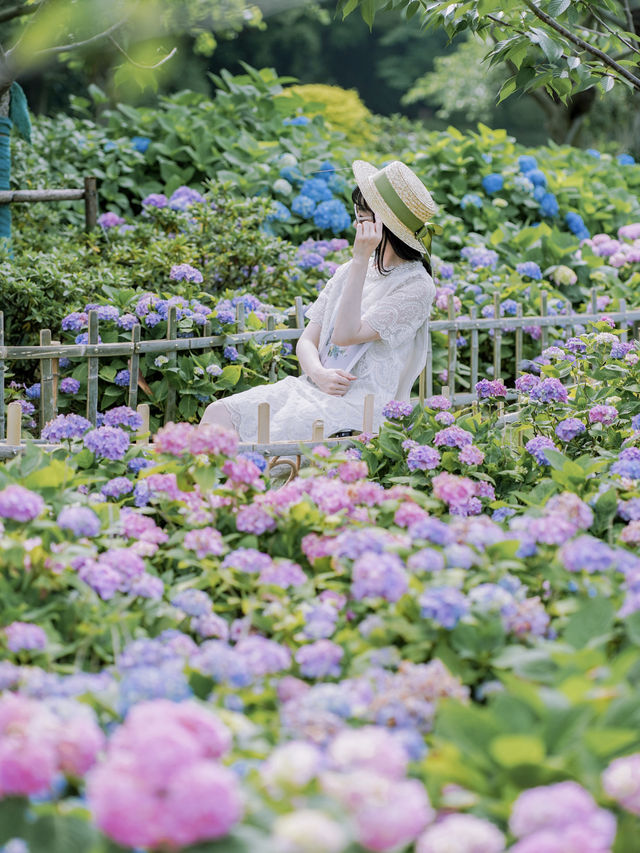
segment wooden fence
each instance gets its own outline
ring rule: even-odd
[[[117,356],[129,358],[128,405],[135,410],[138,404],[140,356],[146,354],[165,355],[175,364],[178,352],[203,351],[234,344],[241,353],[250,339],[260,344],[278,341],[295,341],[301,336],[305,324],[302,297],[296,297],[294,306],[288,313],[288,328],[275,329],[275,316],[268,316],[266,330],[246,332],[244,304],[237,305],[237,333],[212,335],[209,322],[204,326],[202,337],[179,338],[177,334],[176,306],[169,309],[166,338],[161,340],[141,341],[141,325],[133,326],[130,341],[99,343],[99,322],[96,310],[88,312],[88,344],[62,344],[52,339],[50,330],[41,330],[39,346],[4,346],[3,316],[0,311],[0,442],[5,440],[5,375],[7,362],[26,359],[40,362],[40,427],[57,415],[58,362],[61,357],[87,360],[87,419],[94,424],[97,420],[99,389],[99,359]],[[605,312],[597,311],[597,296],[594,288],[589,313],[575,314],[567,301],[567,314],[549,316],[545,294],[542,294],[541,315],[523,316],[521,305],[513,317],[499,317],[499,294],[494,299],[494,317],[478,319],[475,307],[467,320],[455,316],[453,296],[449,296],[448,319],[431,321],[427,362],[419,377],[418,403],[434,393],[432,333],[443,332],[447,337],[447,382],[448,394],[454,405],[466,404],[475,399],[474,386],[478,380],[480,332],[493,330],[493,378],[500,378],[504,373],[502,348],[506,334],[514,335],[514,355],[513,374],[517,375],[523,352],[523,334],[526,327],[541,327],[540,348],[548,346],[550,328],[567,328],[572,330],[591,321],[599,321]],[[457,337],[459,332],[470,333],[469,392],[456,392],[456,370],[458,359]],[[623,326],[621,341],[628,338],[627,326],[631,324],[633,337],[637,337],[640,324],[640,308],[629,310],[621,299],[619,310],[605,315]],[[170,389],[165,400],[165,423],[177,417],[176,389]],[[253,448],[273,448],[263,425],[261,440]],[[275,364],[271,367],[270,380],[275,380]],[[367,421],[367,411],[363,415],[363,426]]]
[[[98,208],[97,179],[93,177],[85,177],[83,188],[61,189],[15,190],[6,190],[0,191],[0,204],[50,202],[84,200],[85,206],[85,227],[87,231],[96,227],[97,223]]]

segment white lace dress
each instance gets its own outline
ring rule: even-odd
[[[258,386],[222,399],[242,442],[257,442],[258,403],[268,402],[270,406],[270,437],[272,441],[311,439],[313,421],[320,419],[324,422],[324,433],[327,437],[340,430],[351,429],[361,431],[363,427],[363,408],[366,395],[375,394],[373,424],[375,432],[384,420],[381,409],[391,399],[409,399],[413,384],[426,361],[428,319],[435,292],[433,281],[419,261],[400,264],[385,276],[378,273],[372,257],[369,264],[363,288],[361,305],[362,319],[380,334],[380,340],[373,341],[349,372],[357,376],[343,396],[329,395],[316,386],[307,376],[289,377],[272,384]],[[321,325],[321,339],[325,334],[347,278],[350,261],[339,268],[306,312],[309,321]]]

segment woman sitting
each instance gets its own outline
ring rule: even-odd
[[[353,192],[356,233],[351,260],[339,267],[306,313],[310,321],[298,341],[296,352],[303,374],[234,394],[208,406],[201,420],[234,429],[242,442],[257,442],[258,403],[267,402],[270,406],[270,440],[310,440],[314,421],[321,418],[328,436],[344,431],[362,432],[364,397],[374,394],[373,427],[376,432],[384,419],[382,409],[389,400],[409,400],[414,383],[426,362],[429,314],[435,293],[430,264],[431,237],[435,227],[428,222],[437,211],[432,197],[415,173],[400,161],[393,161],[380,171],[362,160],[352,163],[357,186]]]

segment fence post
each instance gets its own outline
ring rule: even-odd
[[[514,376],[517,380],[521,367],[523,348],[523,327],[521,322],[520,322],[515,330],[515,369]],[[517,303],[516,316],[519,321],[522,321],[523,312],[521,303]]]
[[[59,375],[59,358],[52,358],[53,391],[53,396],[54,418],[57,414],[58,410],[58,397]],[[62,343],[58,340],[51,340],[52,345],[58,346]]]
[[[142,419],[142,423],[136,434],[136,444],[140,445],[149,443],[150,423],[150,413],[149,404],[143,403],[137,406],[136,410]]]
[[[502,331],[497,325],[494,329],[493,354],[493,379],[496,380],[500,378],[501,372],[501,357],[502,335]],[[497,292],[494,296],[494,317],[497,321],[500,317],[500,298]]]
[[[236,314],[237,332],[241,333],[245,331],[245,307],[244,302],[238,302],[236,306]],[[236,347],[239,354],[244,354],[245,350],[245,346],[244,343],[238,343]]]
[[[448,346],[447,379],[448,386],[450,391],[452,403],[455,401],[455,376],[457,348],[456,344],[457,334],[455,328],[448,331]],[[448,299],[448,320],[453,323],[455,319],[455,310],[453,294],[449,292]]]
[[[0,357],[0,442],[5,438],[5,413],[4,409],[5,401],[5,360]],[[4,347],[4,315],[2,311],[0,311],[0,347]]]
[[[426,375],[426,396],[430,398],[433,394],[433,338],[430,330],[428,331],[427,350]]]
[[[478,381],[478,372],[479,350],[478,338],[479,334],[477,328],[472,328],[471,333],[471,353],[470,376],[470,387],[474,388]],[[472,306],[470,310],[470,317],[473,321],[477,320],[477,306]]]
[[[597,305],[597,287],[593,286],[590,291],[591,313],[596,314],[598,310]]]
[[[87,359],[88,366],[87,373],[87,418],[95,428],[97,421],[99,360],[97,356],[89,356]],[[99,323],[97,311],[94,309],[89,311],[88,324],[88,345],[97,345],[99,337]]]
[[[323,441],[324,437],[324,424],[323,420],[319,419],[314,421],[312,427],[312,435],[311,440],[315,442],[316,441]]]
[[[270,444],[270,406],[268,402],[263,402],[258,405],[258,418],[257,441],[258,444]]]
[[[305,321],[303,301],[301,296],[296,296],[294,301],[295,307],[295,325],[297,329],[304,331],[305,325]],[[303,375],[302,367],[298,363],[298,369],[299,375]]]
[[[172,387],[168,379],[169,385],[166,400],[166,404],[164,422],[166,424],[170,422],[175,418],[176,412],[176,388]],[[167,324],[167,332],[166,339],[169,341],[177,339],[177,310],[175,304],[169,308]],[[174,349],[173,353],[168,351],[167,356],[169,360],[167,367],[175,367],[177,363],[177,353]]]
[[[276,381],[277,375],[277,367],[275,359],[272,358],[269,370],[269,378],[270,382]],[[275,327],[275,317],[271,314],[266,317],[267,327],[267,331],[274,331]]]
[[[363,411],[363,432],[368,433],[373,433],[373,416],[374,402],[375,398],[373,394],[367,394],[365,397]],[[421,405],[422,407],[423,400],[422,399]]]
[[[7,445],[18,447],[21,443],[21,431],[22,409],[19,401],[14,401],[7,407]]]
[[[540,305],[541,303],[540,313],[541,317],[546,317],[548,313],[547,304],[547,294],[545,291],[541,291],[540,298]],[[548,347],[548,327],[544,324],[541,328],[541,349],[543,350]]]
[[[98,203],[97,188],[97,181],[95,177],[85,177],[84,182],[85,221],[85,229],[89,231],[95,228],[97,224]]]
[[[141,326],[137,322],[132,329],[131,339],[133,350],[129,365],[130,374],[129,383],[128,404],[131,409],[135,409],[137,404],[139,365],[140,359],[138,349],[138,345],[140,341],[141,333]]]
[[[626,300],[623,298],[619,298],[619,312],[623,315],[619,322],[622,330],[621,335],[621,341],[625,344],[628,340],[628,335],[626,325]]]
[[[53,382],[54,384],[52,357],[40,358],[41,399],[40,412],[40,430],[55,417],[53,394]],[[51,346],[51,331],[47,329],[40,330],[40,346]]]

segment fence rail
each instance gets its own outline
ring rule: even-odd
[[[179,352],[208,350],[235,344],[241,353],[246,342],[263,343],[298,340],[304,329],[304,305],[301,297],[296,297],[295,304],[287,313],[288,328],[275,329],[276,317],[267,316],[267,330],[245,332],[245,314],[242,302],[237,307],[237,332],[212,335],[210,322],[203,326],[203,335],[198,337],[178,337],[176,307],[169,309],[166,338],[152,341],[141,341],[141,326],[136,323],[131,332],[131,341],[99,344],[99,322],[96,310],[89,311],[88,344],[62,344],[52,340],[50,329],[40,331],[40,346],[4,346],[3,315],[0,311],[0,441],[5,439],[5,376],[7,363],[23,359],[39,361],[41,390],[40,403],[40,427],[57,415],[58,364],[61,357],[87,360],[87,417],[94,425],[97,420],[99,392],[99,359],[120,356],[129,358],[128,406],[135,409],[138,403],[140,356],[147,354],[166,354],[174,364]],[[513,366],[516,376],[522,359],[524,330],[528,327],[541,328],[540,348],[547,347],[550,328],[574,328],[602,319],[603,312],[597,312],[597,295],[594,288],[591,298],[591,310],[583,314],[574,313],[567,302],[567,314],[549,315],[544,293],[539,315],[523,316],[519,305],[516,316],[500,317],[500,298],[496,293],[493,305],[494,318],[479,318],[475,307],[468,319],[455,316],[453,296],[449,296],[448,319],[430,322],[427,361],[420,375],[418,399],[421,405],[434,391],[432,335],[443,332],[447,337],[447,378],[444,384],[454,405],[467,404],[475,398],[474,387],[478,380],[479,358],[479,333],[493,329],[493,378],[504,376],[503,347],[506,335],[513,334],[515,344]],[[470,358],[468,367],[469,391],[456,391],[456,370],[458,363],[457,332],[470,332]],[[627,309],[624,300],[620,300],[620,310],[605,313],[612,321],[622,324],[621,341],[628,338],[627,326],[632,326],[632,335],[637,338],[640,327],[640,308]],[[165,401],[165,423],[176,418],[176,388],[171,388]],[[274,363],[268,376],[272,382],[276,377]]]
[[[50,202],[84,200],[85,204],[85,226],[87,231],[96,227],[97,223],[98,208],[97,179],[93,177],[84,177],[84,188],[41,189],[31,190],[6,190],[0,191],[0,204]]]

